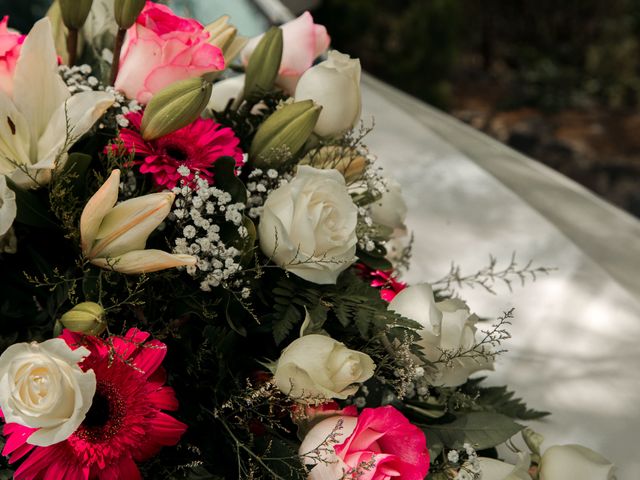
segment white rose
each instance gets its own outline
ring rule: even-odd
[[[440,359],[443,352],[453,352],[472,349],[477,342],[475,324],[479,319],[471,313],[465,303],[459,300],[451,299],[436,303],[430,284],[420,284],[403,289],[390,303],[388,308],[405,317],[413,320],[421,324],[422,328],[420,332],[421,340],[416,342],[423,347],[425,355],[430,361],[436,361]],[[463,384],[471,374],[479,370],[492,369],[492,361],[480,356],[475,358],[463,357],[454,359],[450,362],[437,363],[438,372],[431,382],[437,386],[457,386]]]
[[[8,187],[5,175],[0,175],[0,237],[4,235],[8,232],[12,225],[17,213],[17,209],[15,193]]]
[[[357,351],[348,349],[344,344],[324,335],[310,334],[297,339],[284,349],[275,367],[274,376],[274,381],[277,387],[284,393],[297,400],[303,401],[307,400],[312,402],[324,399],[345,399],[356,392],[360,384],[372,377],[376,366],[373,361],[367,354]]]
[[[513,465],[491,458],[479,457],[478,460],[482,480],[532,480],[528,472],[530,465],[530,455],[525,453],[521,453],[517,464]]]
[[[539,476],[540,480],[615,480],[615,467],[611,462],[598,453],[586,447],[579,445],[564,445],[549,447],[543,454],[540,464]]]
[[[73,434],[83,420],[91,405],[96,388],[95,373],[91,370],[84,373],[78,365],[90,352],[83,347],[72,350],[63,339],[56,338],[40,343],[21,343],[10,346],[0,357],[0,407],[7,423],[15,423],[38,430],[31,434],[27,440],[28,444],[45,447],[63,441]]]
[[[370,205],[370,209],[371,217],[374,222],[388,227],[392,229],[404,229],[407,212],[407,206],[404,200],[400,184],[396,181],[392,179],[387,179],[387,186],[388,190],[384,192],[380,199]]]
[[[219,112],[224,111],[230,100],[235,99],[242,95],[244,87],[245,79],[244,75],[237,76],[222,80],[213,84],[211,96],[208,104],[208,108],[214,111]]]
[[[323,137],[339,135],[352,128],[359,121],[361,112],[361,100],[360,83],[361,69],[359,60],[351,58],[347,55],[334,50],[328,52],[328,59],[309,69],[303,74],[297,85],[294,96],[296,101],[311,99],[323,107],[314,131],[318,135]]]
[[[307,166],[299,166],[296,177],[290,182],[271,192],[265,202],[258,229],[262,251],[280,266],[306,280],[319,284],[335,284],[340,273],[346,269],[355,261],[357,209],[347,191],[344,178],[338,171],[317,169]]]

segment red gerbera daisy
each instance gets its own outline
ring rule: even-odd
[[[237,166],[242,165],[243,153],[239,146],[239,140],[235,135],[232,129],[223,126],[210,119],[198,119],[192,123],[172,133],[150,141],[145,141],[140,134],[142,116],[141,112],[132,112],[125,117],[130,121],[131,128],[124,128],[120,130],[120,138],[128,152],[134,152],[140,165],[140,173],[151,174],[155,184],[160,187],[172,188],[176,186],[182,177],[178,170],[179,166],[186,166],[191,170],[191,174],[187,179],[192,180],[195,172],[199,173],[200,178],[206,179],[211,184],[213,176],[211,168],[217,159],[223,156],[234,157]]]
[[[176,445],[187,426],[160,410],[176,410],[178,406],[173,389],[164,385],[166,378],[161,365],[166,353],[166,345],[156,340],[147,341],[149,334],[132,328],[124,337],[111,337],[107,340],[66,331],[61,336],[71,347],[84,346],[92,352],[80,366],[85,370],[94,369],[97,386],[90,410],[80,427],[65,441],[46,447],[38,447],[25,443],[33,429],[14,423],[6,424],[3,432],[8,437],[2,454],[10,457],[10,464],[24,457],[23,463],[13,475],[16,480],[136,480],[141,479],[136,463],[151,458],[164,446]]]

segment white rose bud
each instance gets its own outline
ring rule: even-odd
[[[401,186],[397,181],[388,178],[388,190],[384,192],[380,199],[371,204],[370,208],[372,220],[376,223],[386,226],[392,229],[404,229],[407,212],[407,206],[403,198]]]
[[[328,59],[309,69],[302,75],[296,88],[294,98],[298,101],[311,99],[323,108],[314,131],[319,136],[326,137],[339,135],[353,128],[360,119],[361,109],[361,98],[360,85],[361,67],[358,59],[352,59],[347,55],[334,50],[328,52]]]
[[[258,228],[261,248],[263,252],[284,269],[306,280],[319,284],[335,284],[340,273],[346,269],[355,261],[357,209],[348,193],[343,176],[337,170],[322,170],[307,166],[299,166],[296,176],[293,180],[270,193],[265,203]]]
[[[518,463],[513,465],[491,458],[479,457],[478,460],[482,480],[532,480],[528,472],[530,465],[530,456],[525,453],[520,453]]]
[[[91,352],[83,347],[72,350],[63,339],[56,338],[40,343],[21,343],[10,346],[0,357],[0,404],[6,423],[15,423],[38,430],[31,434],[27,440],[28,444],[45,447],[63,441],[75,432],[84,419],[91,405],[96,388],[95,373],[91,370],[85,372],[77,365]]]
[[[211,96],[207,107],[216,112],[223,112],[231,100],[241,97],[244,89],[245,77],[243,74],[235,77],[228,78],[215,83],[213,85]]]
[[[297,339],[284,349],[276,365],[274,375],[274,382],[281,391],[296,400],[313,402],[325,399],[345,399],[357,391],[360,384],[372,377],[376,366],[373,361],[367,354],[357,351],[348,349],[344,344],[324,335],[310,334]]]
[[[459,300],[451,299],[436,303],[430,284],[420,284],[406,288],[391,301],[388,308],[405,317],[414,320],[422,325],[422,329],[419,333],[422,338],[417,343],[423,347],[425,356],[431,361],[436,361],[440,359],[443,352],[455,352],[459,350],[469,350],[477,343],[475,322],[479,319],[471,313],[465,303]],[[479,357],[475,358],[463,357],[454,359],[449,362],[437,364],[438,370],[436,375],[431,382],[436,386],[457,386],[463,384],[472,373],[480,370],[493,368],[492,361],[487,358]]]
[[[560,446],[554,446],[547,449],[541,459],[539,475],[539,480],[566,480],[570,479],[591,480],[611,480],[615,479],[615,467],[611,462],[598,453],[586,447],[579,445],[564,445]]]

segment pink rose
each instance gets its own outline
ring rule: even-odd
[[[305,464],[312,466],[308,480],[350,479],[369,480],[380,480],[392,478],[399,478],[403,480],[423,480],[429,471],[429,457],[424,433],[392,406],[376,408],[365,408],[359,416],[341,415],[328,418],[315,425],[305,437],[299,451]]]
[[[290,94],[294,92],[298,81],[301,75],[312,66],[314,60],[328,49],[330,43],[330,39],[325,27],[314,23],[312,16],[308,11],[297,18],[282,25],[284,46],[277,84]],[[262,39],[262,35],[251,39],[245,47],[242,53],[242,58],[244,65],[248,63],[250,57],[258,43]]]
[[[13,89],[13,75],[20,52],[22,44],[26,36],[15,32],[9,31],[7,27],[8,21],[8,16],[5,16],[0,23],[0,90],[4,91],[7,95],[12,95]]]
[[[199,76],[207,72],[225,69],[224,57],[221,49],[209,43],[210,35],[199,22],[177,16],[166,6],[148,1],[136,22],[128,31],[120,59],[120,68],[114,86],[128,97],[146,105],[154,93],[177,81]]]

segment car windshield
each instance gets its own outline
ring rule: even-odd
[[[233,24],[237,27],[239,32],[243,35],[249,37],[257,35],[265,31],[269,25],[268,19],[262,14],[260,10],[252,1],[246,0],[171,0],[169,3],[174,11],[181,15],[195,18],[205,25],[211,22],[223,14],[229,15]]]

